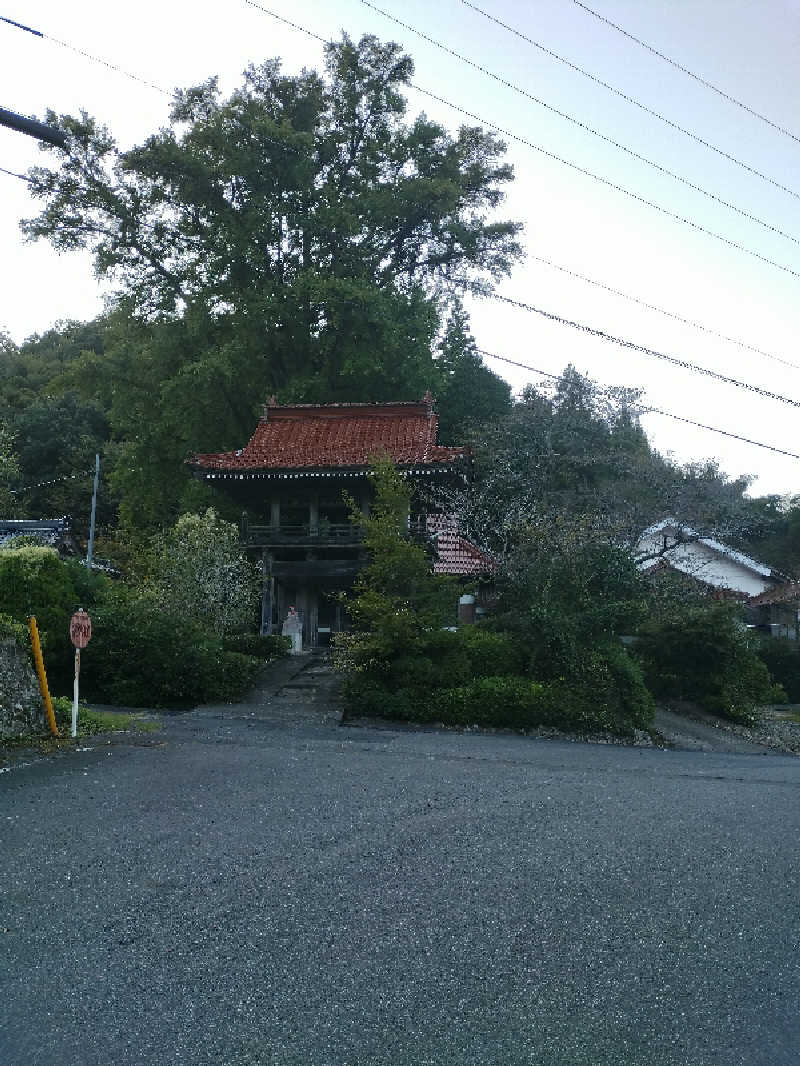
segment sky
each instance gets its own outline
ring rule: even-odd
[[[454,131],[463,123],[503,130],[516,177],[497,216],[523,222],[526,259],[495,290],[504,296],[798,402],[796,407],[620,346],[501,301],[470,300],[472,331],[481,349],[556,375],[570,362],[598,383],[641,388],[647,405],[800,455],[800,138],[800,116],[797,112],[800,0],[668,0],[586,0],[587,6],[783,128],[782,133],[646,50],[571,0],[475,0],[476,6],[540,45],[540,49],[460,0],[382,0],[374,7],[361,0],[258,0],[262,7],[327,39],[371,33],[400,43],[415,60],[414,84],[448,101],[442,104],[414,88],[408,91],[409,117],[422,112]],[[206,4],[192,0],[141,0],[133,6],[96,1],[2,0],[1,13],[171,92],[218,74],[223,92],[235,88],[246,65],[279,55],[288,74],[323,64],[322,43],[242,0]],[[124,150],[167,122],[170,97],[64,47],[0,22],[0,106],[26,114],[89,112],[109,127]],[[57,254],[47,243],[25,244],[18,223],[37,212],[23,180],[0,174],[0,327],[17,342],[64,319],[89,319],[101,311],[108,284],[95,278],[89,253]],[[715,459],[730,476],[750,475],[754,494],[800,494],[800,461],[654,414],[645,414],[641,420],[655,448],[681,462]],[[0,167],[21,173],[42,161],[36,141],[0,127]],[[544,52],[545,48],[670,120],[670,126]],[[516,389],[542,380],[536,373],[486,359]],[[657,170],[587,131],[587,126],[659,165]],[[495,75],[494,79],[413,33],[415,29]],[[664,173],[665,168],[714,195],[709,197]],[[717,153],[679,132],[678,125],[719,149]],[[531,97],[573,117],[582,127],[557,115]],[[670,313],[649,310],[609,288]],[[733,156],[771,181],[721,156]],[[765,225],[723,206],[722,199]]]

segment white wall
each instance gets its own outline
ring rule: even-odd
[[[650,568],[662,559],[678,571],[718,588],[727,588],[749,596],[754,596],[774,587],[776,582],[751,570],[735,560],[725,556],[699,541],[694,541],[677,545],[660,556],[645,563],[643,569]],[[642,539],[637,550],[637,554],[648,554],[661,551],[664,533],[660,531]]]

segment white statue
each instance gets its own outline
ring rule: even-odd
[[[294,606],[290,606],[285,620],[282,625],[282,634],[291,638],[291,645],[290,654],[300,654],[302,651],[302,639],[303,623],[301,618]]]

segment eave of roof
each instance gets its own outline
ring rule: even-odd
[[[448,471],[467,459],[468,449],[445,447],[436,444],[437,418],[429,395],[420,403],[304,405],[285,406],[269,405],[245,448],[221,453],[195,454],[186,463],[198,473],[213,472],[218,476],[238,479],[270,477],[285,478],[296,476],[323,477],[334,473],[344,477],[364,475],[373,465],[375,456],[384,453],[400,468],[418,475]]]
[[[668,529],[677,531],[685,538],[664,551],[664,555],[691,543],[699,543],[752,571],[760,576],[782,581],[783,576],[772,568],[748,556],[729,547],[716,539],[702,536],[690,527],[668,518],[647,528],[639,539],[643,539],[649,535],[662,532]],[[640,568],[647,569],[648,565],[652,565],[652,561],[645,561]]]

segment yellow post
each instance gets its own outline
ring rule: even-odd
[[[41,649],[37,625],[35,617],[31,616],[29,620],[29,625],[33,654],[37,672],[41,694],[45,707],[48,723],[51,733],[55,736],[59,735],[56,723],[48,686]]]

